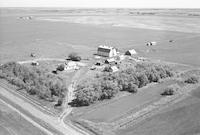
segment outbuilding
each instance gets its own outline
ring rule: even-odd
[[[111,72],[117,72],[119,69],[115,66],[111,66],[110,69],[111,67]]]
[[[39,64],[37,61],[33,61],[31,64],[31,65],[36,66],[40,65]]]
[[[115,64],[116,62],[117,61],[113,58],[109,58],[111,59],[106,59],[105,62],[105,64]]]
[[[151,42],[149,42],[145,45],[149,46],[153,46],[157,45],[157,42],[153,41]]]
[[[125,55],[127,55],[131,56],[137,54],[137,52],[133,49],[127,51],[126,50]]]

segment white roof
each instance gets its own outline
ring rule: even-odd
[[[71,62],[71,61],[65,64],[68,66],[76,66],[76,63],[75,62]]]
[[[106,61],[111,62],[117,61],[113,58],[109,58],[111,59],[107,59]]]
[[[116,66],[112,66],[111,68],[113,72],[119,71],[118,70],[118,68]]]
[[[137,54],[137,52],[133,49],[129,50],[128,51],[132,54]]]
[[[113,47],[101,45],[97,48],[111,49],[113,49]]]

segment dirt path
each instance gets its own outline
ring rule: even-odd
[[[23,109],[24,110],[29,113],[34,117],[39,119],[50,125],[50,126],[54,128],[58,131],[65,135],[79,135],[84,134],[77,131],[69,126],[65,124],[63,126],[63,123],[56,117],[51,116],[44,113],[37,109],[32,105],[30,103],[26,102],[22,99],[9,92],[9,91],[2,87],[0,87],[0,94],[4,97]],[[15,108],[20,114],[24,115],[24,117],[32,123],[33,123],[38,126],[37,122],[33,122],[33,120],[31,120],[31,118],[25,116],[24,114],[20,113],[20,110],[18,110]],[[50,132],[46,131],[48,134],[52,134]],[[44,128],[43,130],[45,130]],[[13,108],[14,110],[14,107]]]
[[[77,72],[72,79],[72,83],[69,85],[68,90],[67,96],[65,97],[65,101],[64,106],[65,110],[63,112],[60,116],[60,120],[63,121],[64,121],[65,117],[70,114],[73,109],[72,107],[67,104],[72,101],[74,98],[74,89],[76,85],[76,83],[79,78],[84,71],[84,67],[79,70]]]

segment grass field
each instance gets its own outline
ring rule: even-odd
[[[0,33],[1,37],[0,38],[0,61],[1,63],[12,60],[16,60],[29,59],[30,53],[35,51],[39,57],[60,57],[65,58],[69,53],[74,51],[78,52],[84,56],[89,57],[94,53],[96,53],[96,49],[98,45],[107,43],[118,48],[123,51],[134,47],[139,54],[147,57],[170,61],[181,63],[189,64],[199,66],[200,61],[199,54],[200,49],[198,44],[200,41],[200,33],[192,33],[161,30],[135,28],[123,27],[113,27],[109,25],[101,25],[79,24],[64,22],[61,21],[55,22],[39,20],[24,20],[17,18],[21,15],[19,14],[11,16],[1,16],[0,29],[1,29]],[[157,41],[159,45],[152,47],[146,47],[145,43],[150,41]],[[197,18],[189,18],[185,17],[185,22],[180,23],[180,26],[185,27],[181,25],[186,23],[189,21],[193,21]],[[148,22],[149,18],[141,16],[144,21]],[[178,25],[178,20],[174,16],[174,22]],[[154,22],[158,21],[163,18],[158,18]],[[43,15],[48,18],[49,16],[52,17],[51,15]],[[199,21],[194,24],[199,26]],[[34,17],[42,16],[42,15],[38,14]],[[173,22],[173,17],[170,18],[171,22]],[[169,40],[174,40],[174,42],[170,43]],[[78,18],[81,16],[75,16]]]
[[[4,104],[1,101],[0,103],[0,124],[1,122],[0,129],[0,135],[28,135],[45,135],[45,133],[44,133],[27,121],[17,113],[13,111]]]
[[[136,134],[139,135],[167,135],[171,134],[176,135],[199,135],[200,133],[200,99],[199,95],[200,91],[200,88],[197,89],[193,91],[192,96],[191,96],[184,100],[171,106],[171,107],[164,110],[155,116],[149,118],[143,122],[136,126],[132,127],[131,126],[128,128],[124,130],[117,131],[116,134],[121,135],[119,134],[130,135]]]

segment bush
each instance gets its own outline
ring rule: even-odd
[[[198,77],[196,76],[192,76],[190,77],[184,81],[186,83],[195,84],[199,82]]]
[[[136,85],[133,83],[129,83],[128,88],[128,92],[135,93],[139,90],[138,89],[137,85]]]
[[[63,71],[65,69],[65,65],[64,64],[60,64],[57,68],[58,71]]]
[[[112,70],[110,66],[106,66],[103,71],[106,72],[112,72]]]
[[[73,53],[69,54],[68,58],[73,61],[80,61],[81,59],[81,57],[76,53]]]
[[[161,92],[161,95],[166,96],[174,95],[176,91],[180,89],[180,86],[177,84],[173,84],[175,85],[171,85],[166,88],[163,92],[162,94]]]
[[[146,75],[142,73],[138,73],[140,74],[137,74],[137,78],[139,82],[138,88],[139,87],[140,88],[147,85],[149,83],[148,79]]]

